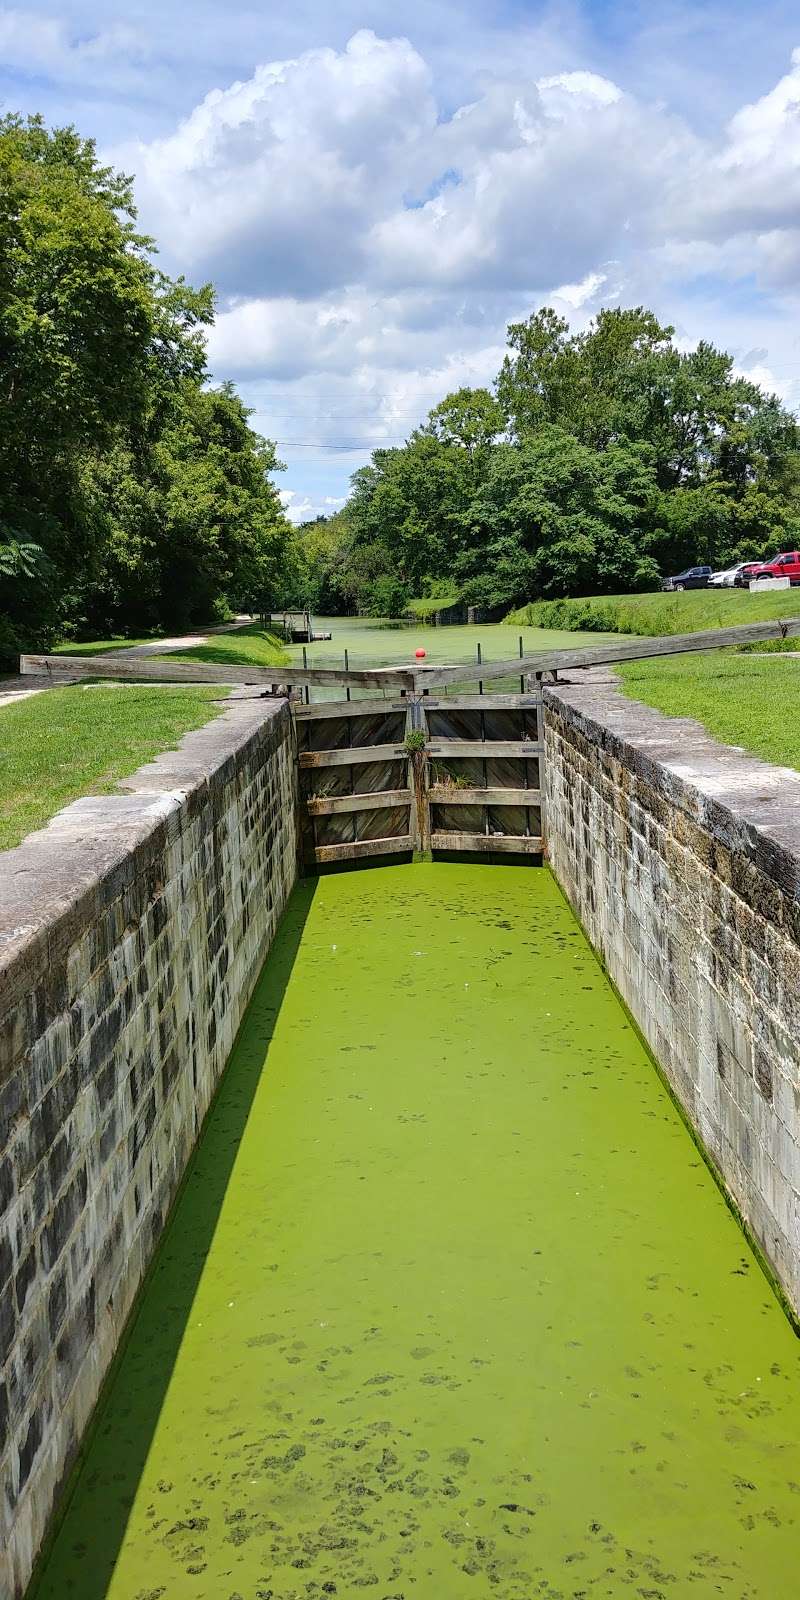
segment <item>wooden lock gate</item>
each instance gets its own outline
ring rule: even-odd
[[[76,682],[84,678],[253,685],[262,693],[289,697],[297,739],[304,861],[308,868],[391,854],[502,854],[536,858],[545,848],[546,828],[542,805],[544,761],[542,676],[628,661],[789,638],[800,634],[800,616],[711,629],[686,634],[630,638],[527,653],[519,659],[471,665],[346,669],[222,665],[117,654],[90,658],[55,654],[21,656],[20,671],[52,682]],[[346,698],[309,704],[313,692],[346,694]],[[506,684],[519,680],[520,693],[505,693]],[[486,682],[500,685],[499,692],[483,693]],[[462,692],[477,680],[478,694]]]
[[[304,860],[307,868],[387,855],[444,855],[469,853],[540,856],[543,848],[542,803],[542,696],[540,679],[532,678],[525,693],[438,694],[421,686],[417,673],[415,686],[393,699],[365,699],[292,705],[296,728],[301,796]]]

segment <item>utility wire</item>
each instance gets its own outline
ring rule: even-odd
[[[345,451],[358,451],[379,448],[389,448],[398,447],[405,443],[405,440],[380,439],[363,441],[358,443],[326,443],[314,441],[298,441],[276,440],[272,441],[278,448],[302,448]]]

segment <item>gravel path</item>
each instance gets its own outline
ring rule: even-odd
[[[136,646],[121,649],[112,653],[125,658],[158,654],[185,649],[204,644],[212,635],[229,632],[251,625],[253,618],[247,615],[238,615],[232,622],[212,627],[198,633],[167,637]],[[0,678],[0,708],[19,702],[54,686],[54,680],[47,676],[17,675]],[[58,682],[62,685],[72,680],[59,677]]]
[[[51,686],[51,680],[45,677],[16,675],[0,679],[0,708],[28,698],[43,691]]]
[[[167,637],[114,652],[118,655],[128,657],[145,656],[194,647],[206,643],[212,635],[230,632],[251,625],[253,620],[249,615],[239,615],[231,622],[213,627],[198,633]]]

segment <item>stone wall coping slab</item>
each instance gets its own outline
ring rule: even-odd
[[[596,677],[588,668],[585,683],[562,682],[544,687],[544,700],[572,726],[583,731],[612,758],[620,759],[727,849],[737,849],[796,900],[800,900],[800,772],[770,764],[740,748],[716,742],[699,722],[685,718],[672,718],[624,695],[618,680],[600,670]]]

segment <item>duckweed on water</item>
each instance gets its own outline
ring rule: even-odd
[[[37,1592],[38,1600],[354,1600],[463,1600],[495,1594],[505,1600],[596,1600],[600,1598],[789,1600],[796,1592],[800,1482],[800,1364],[797,1341],[553,881],[544,870],[437,864],[346,874],[299,886],[261,980]]]

